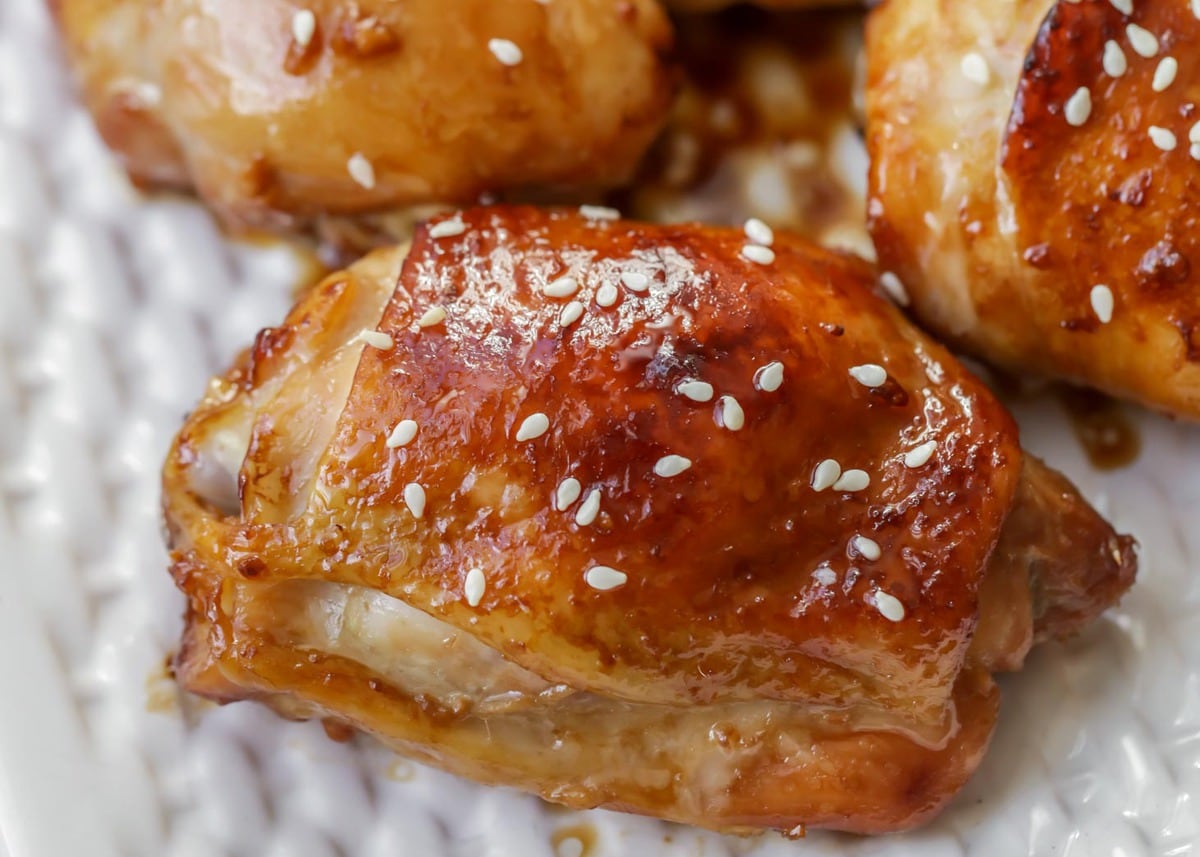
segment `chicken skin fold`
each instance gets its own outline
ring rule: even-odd
[[[1019,0],[890,0],[873,12],[868,24],[868,141],[871,158],[869,215],[880,264],[906,290],[917,318],[947,342],[1011,370],[1061,377],[1188,418],[1200,418],[1200,26],[1195,3]]]
[[[377,736],[404,754],[486,783],[514,785],[571,807],[610,807],[723,830],[809,826],[875,833],[916,826],[944,806],[981,761],[998,713],[993,671],[1017,669],[1035,640],[1074,633],[1116,600],[1135,577],[1133,541],[1114,532],[1063,478],[1021,451],[1014,421],[986,388],[883,298],[868,264],[780,234],[767,247],[732,229],[634,224],[605,209],[494,207],[455,212],[419,227],[411,246],[379,250],[318,286],[212,385],[177,437],[163,473],[173,576],[189,601],[176,674],[185,688],[219,701],[258,699],[289,717],[331,719]]]

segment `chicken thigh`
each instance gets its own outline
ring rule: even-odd
[[[919,320],[951,343],[1012,370],[1044,373],[1083,383],[1181,416],[1200,417],[1200,35],[1200,10],[1195,3],[1019,0],[890,0],[873,13],[868,25],[868,125],[871,160],[870,223],[881,266],[905,289]]]
[[[576,0],[543,4],[529,0],[462,0],[449,9],[441,0],[273,0],[264,3],[239,0],[52,0],[69,55],[100,131],[136,180],[152,185],[192,187],[233,227],[302,227],[318,216],[355,215],[429,202],[470,201],[487,192],[534,187],[605,188],[626,181],[665,119],[673,87],[664,57],[671,45],[671,26],[655,0]]]
[[[288,717],[325,717],[378,736],[402,753],[484,782],[516,786],[572,807],[609,807],[725,830],[811,826],[872,833],[913,827],[943,807],[981,761],[998,713],[993,671],[1017,669],[1034,640],[1074,633],[1117,599],[1135,577],[1132,540],[1115,534],[1064,479],[1022,452],[1013,420],[986,388],[886,302],[867,264],[782,235],[693,226],[646,226],[616,219],[614,211],[498,207],[461,211],[418,228],[412,246],[380,250],[314,289],[210,388],[177,437],[163,473],[173,576],[189,599],[177,675],[184,687],[217,700],[260,699]]]

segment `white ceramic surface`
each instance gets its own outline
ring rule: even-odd
[[[1142,580],[1123,606],[1079,641],[1040,650],[1023,674],[1004,680],[1004,712],[992,752],[965,794],[931,827],[914,835],[872,840],[814,834],[805,842],[733,839],[606,812],[567,813],[505,789],[486,789],[396,759],[367,740],[335,745],[313,724],[287,724],[253,705],[207,708],[181,699],[158,674],[177,634],[182,603],[167,577],[159,530],[157,469],[169,437],[213,370],[285,309],[297,269],[288,252],[225,243],[200,206],[133,195],[69,95],[41,0],[0,0],[0,825],[12,857],[418,857],[579,855],[580,842],[560,836],[583,825],[597,837],[589,855],[833,855],[1185,855],[1200,836],[1200,572],[1190,569],[1200,552],[1200,430],[1138,414],[1146,451],[1131,468],[1103,474],[1089,467],[1053,400],[1018,404],[1028,446],[1067,472],[1115,522],[1142,540]]]

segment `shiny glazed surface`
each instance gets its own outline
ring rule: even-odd
[[[901,277],[920,319],[948,341],[1013,370],[1045,373],[1077,381],[1186,417],[1200,417],[1200,350],[1194,329],[1200,316],[1200,222],[1200,130],[1200,21],[1186,2],[1136,3],[1127,17],[1106,0],[1049,3],[1044,0],[990,0],[978,3],[947,3],[936,0],[890,0],[873,13],[868,28],[868,140],[872,158],[870,217],[881,266]],[[1092,305],[1093,288],[1107,286],[1113,298],[1110,323]],[[1141,56],[1127,32],[1132,23],[1152,36],[1153,56]],[[962,71],[963,58],[973,54],[977,69],[974,80]],[[1066,104],[1077,100],[1070,124]]]
[[[741,232],[692,226],[654,227],[563,211],[495,207],[454,214],[418,231],[412,248],[379,252],[320,286],[211,390],[181,432],[164,473],[175,577],[191,600],[179,674],[185,686],[218,699],[262,698],[292,716],[331,716],[377,734],[403,751],[484,781],[514,784],[573,806],[610,806],[718,828],[819,826],[874,832],[916,825],[951,797],[979,762],[996,716],[991,670],[1017,668],[1034,637],[1072,633],[1133,582],[1133,552],[1059,476],[1022,455],[1011,418],[973,376],[911,326],[877,293],[870,267],[781,234],[769,264],[745,259]],[[828,458],[869,475],[869,485],[814,488],[816,466]],[[625,575],[611,590],[587,582],[598,565]],[[400,420],[415,420],[417,432],[405,445],[386,444]],[[871,388],[849,373],[871,363],[887,376]],[[572,276],[577,291],[549,297],[546,284]],[[673,476],[661,468],[665,456],[684,456],[691,466]],[[579,480],[578,497],[556,500],[564,479]],[[777,388],[760,371],[776,362],[784,369]],[[579,301],[583,315],[563,326],[569,302]],[[591,492],[600,492],[598,513],[583,513]],[[926,442],[934,452],[904,460]],[[486,587],[467,592],[476,571]]]

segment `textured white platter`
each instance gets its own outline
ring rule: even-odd
[[[605,812],[569,813],[514,792],[479,787],[396,759],[367,740],[335,745],[315,724],[288,724],[248,703],[217,709],[180,699],[160,669],[177,636],[182,602],[167,578],[159,531],[158,466],[170,436],[206,381],[259,327],[281,318],[299,270],[290,252],[226,243],[200,207],[191,202],[141,198],[132,192],[71,100],[41,0],[1,0],[0,5],[0,832],[12,857],[383,857],[680,855],[900,855],[1185,855],[1200,837],[1200,570],[1191,571],[1200,552],[1200,430],[1137,413],[1144,449],[1134,466],[1105,474],[1091,469],[1055,400],[1017,403],[1027,445],[1069,474],[1117,525],[1142,540],[1142,580],[1121,607],[1079,641],[1040,650],[1023,674],[1005,679],[1003,719],[988,760],[964,794],[933,826],[915,835],[872,840],[816,834],[799,843],[772,836],[742,840]]]

